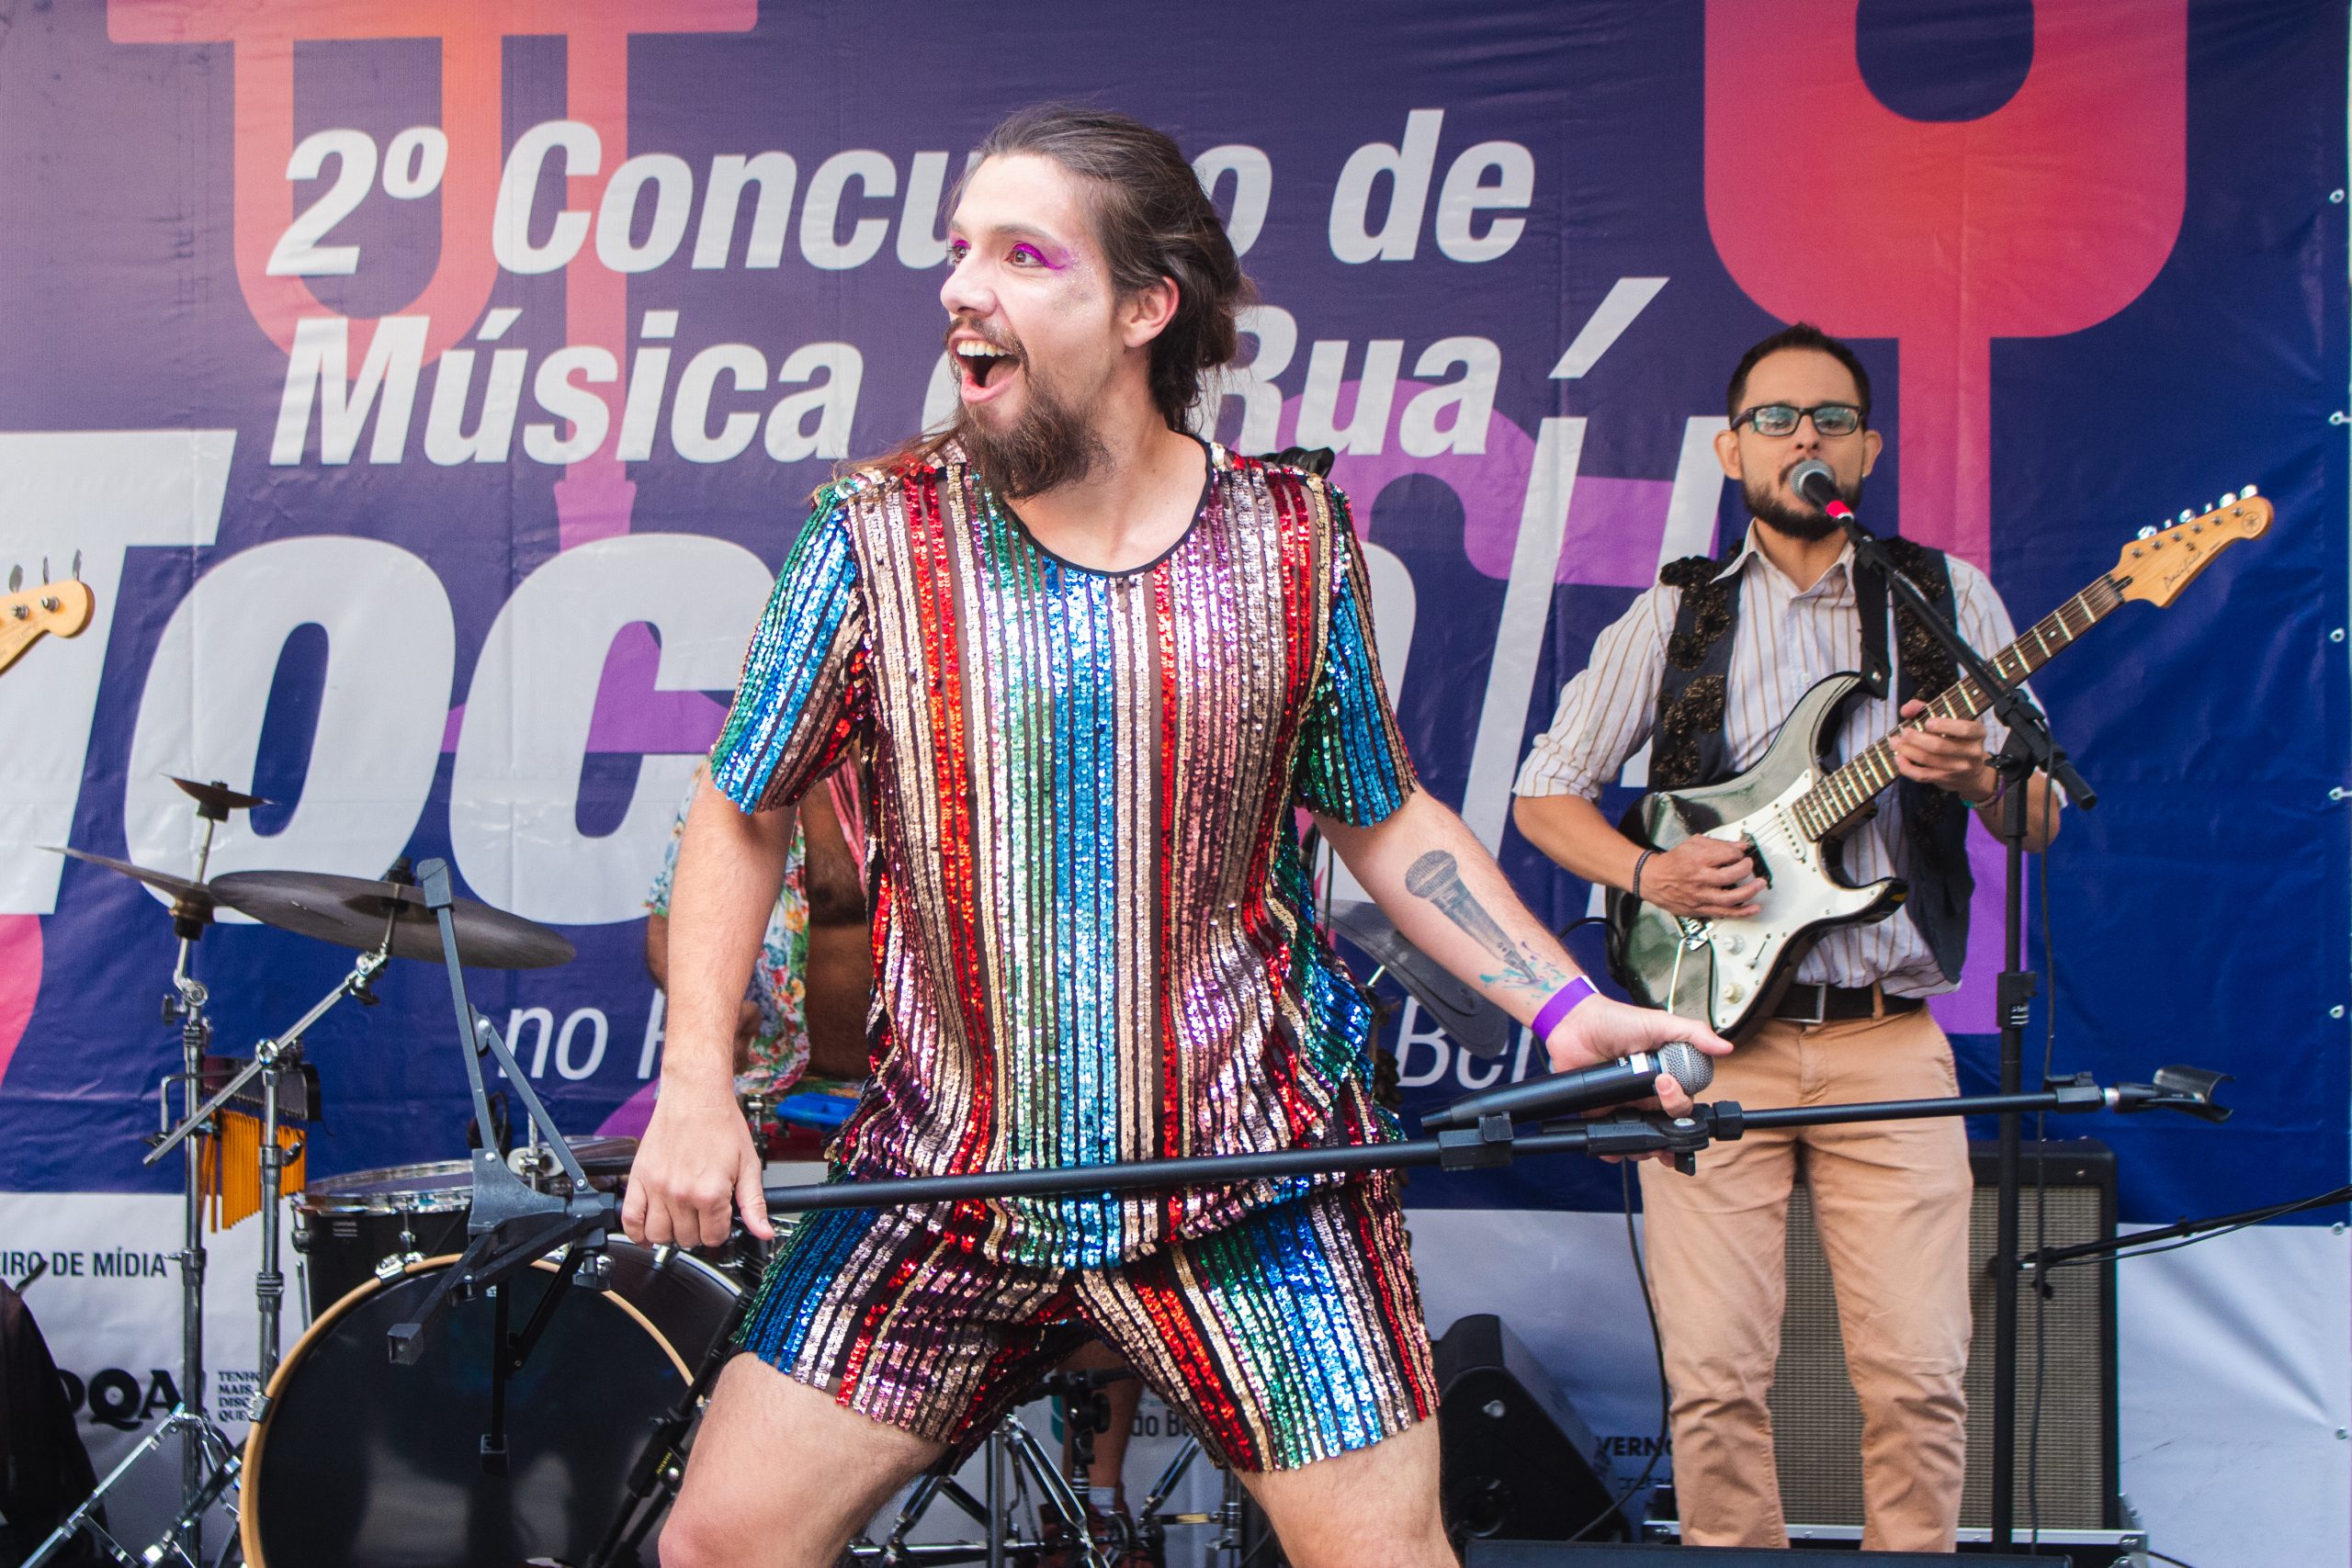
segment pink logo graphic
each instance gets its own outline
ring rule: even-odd
[[[42,970],[42,934],[39,917],[31,915],[0,916],[0,1080],[4,1080],[10,1062],[30,1020],[38,996]]]
[[[442,50],[442,114],[449,157],[440,189],[443,243],[435,275],[403,313],[429,315],[428,362],[474,329],[498,274],[490,236],[505,149],[503,127],[503,41],[512,36],[562,36],[566,41],[570,118],[594,128],[602,142],[599,174],[568,179],[567,207],[594,209],[610,175],[627,157],[628,48],[631,34],[742,31],[756,21],[756,0],[672,0],[657,7],[621,0],[111,0],[108,34],[116,42],[173,44],[234,43],[234,248],[240,284],[254,319],[283,351],[291,347],[298,321],[325,311],[303,277],[269,276],[268,259],[294,217],[294,191],[286,173],[294,147],[294,46],[297,40],[437,38]],[[570,468],[555,488],[563,547],[627,532],[635,492],[618,459],[602,452]],[[572,265],[566,277],[567,343],[606,347],[619,360],[626,348],[627,288],[625,278],[593,263]],[[361,366],[375,323],[355,321],[349,365]]]
[[[1710,0],[1705,25],[1705,200],[1712,238],[1733,277],[1763,308],[1784,320],[1810,319],[1839,336],[1899,340],[1900,502],[1905,534],[1987,566],[1989,548],[1989,345],[1991,338],[2079,333],[2121,310],[2149,285],[2174,248],[2185,204],[2186,7],[2183,0],[2041,0],[2035,6],[2032,67],[2010,102],[1973,122],[1923,123],[1894,115],[1864,85],[1858,62],[1856,0]]]

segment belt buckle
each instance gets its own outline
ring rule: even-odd
[[[1814,995],[1814,1005],[1810,1015],[1788,1011],[1788,1000],[1785,993],[1778,1016],[1784,1021],[1796,1022],[1805,1026],[1819,1026],[1826,1021],[1826,1010],[1829,988],[1826,983],[1793,983],[1789,990],[1810,989]]]

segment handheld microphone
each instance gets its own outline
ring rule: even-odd
[[[1713,1081],[1712,1059],[1685,1042],[1673,1042],[1654,1053],[1643,1052],[1588,1068],[1546,1075],[1504,1088],[1471,1094],[1421,1118],[1425,1131],[1474,1126],[1486,1115],[1499,1113],[1514,1118],[1551,1117],[1645,1098],[1654,1093],[1654,1082],[1661,1073],[1671,1077],[1694,1097]]]
[[[1822,509],[1828,516],[1841,521],[1852,515],[1842,497],[1833,471],[1826,463],[1817,458],[1808,458],[1796,465],[1788,476],[1788,483],[1794,493]]]

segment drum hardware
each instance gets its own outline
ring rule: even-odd
[[[277,1141],[282,1081],[301,1064],[302,1038],[312,1025],[347,997],[369,998],[373,979],[388,960],[389,930],[382,944],[359,955],[347,974],[289,1029],[255,1045],[254,1057],[220,1089],[156,1145],[141,1162],[152,1166],[209,1122],[215,1113],[258,1077],[261,1082],[261,1263],[255,1280],[258,1326],[257,1371],[260,1385],[266,1389],[278,1364],[284,1276],[279,1267],[280,1205],[283,1168],[288,1156]]]
[[[675,1500],[687,1456],[687,1438],[733,1349],[733,1341],[752,1300],[748,1292],[738,1296],[721,1332],[709,1346],[689,1386],[656,1423],[629,1473],[629,1483],[619,1511],[582,1568],[631,1568],[640,1562],[644,1541]],[[653,1248],[654,1269],[659,1271],[672,1267],[677,1254],[673,1247]]]
[[[221,781],[201,783],[174,776],[171,781],[193,800],[202,828],[193,880],[62,846],[54,852],[96,863],[171,894],[172,922],[177,944],[170,991],[162,999],[162,1021],[180,1025],[182,1068],[158,1080],[159,1122],[169,1126],[174,1088],[179,1089],[184,1126],[182,1247],[173,1256],[181,1275],[181,1404],[102,1482],[51,1541],[59,1545],[79,1528],[97,1529],[91,1517],[112,1485],[138,1459],[155,1450],[169,1433],[181,1436],[181,1517],[147,1557],[156,1562],[165,1551],[188,1560],[202,1556],[201,1516],[235,1481],[238,1461],[232,1446],[207,1415],[203,1343],[204,1288],[209,1258],[204,1238],[206,1143],[216,1136],[209,1109],[198,1113],[211,1027],[206,1013],[209,991],[190,971],[192,950],[211,920],[216,900],[204,881],[218,827],[234,811],[268,804],[263,797],[232,790]]]
[[[78,1532],[86,1532],[118,1563],[160,1564],[169,1559],[189,1568],[201,1568],[201,1520],[238,1481],[243,1465],[239,1455],[215,1425],[184,1403],[175,1406],[100,1481],[97,1486],[25,1561],[24,1568],[40,1568]],[[135,1556],[107,1531],[95,1517],[107,1493],[140,1461],[175,1434],[199,1453],[202,1465],[209,1472],[184,1499],[183,1509],[157,1541]]]
[[[314,1180],[291,1201],[294,1250],[308,1265],[307,1297],[312,1320],[322,1317],[338,1300],[372,1280],[399,1277],[405,1264],[463,1251],[472,1170],[469,1159],[448,1159],[351,1172]],[[567,1141],[593,1183],[607,1186],[625,1175],[634,1156],[635,1138],[576,1135]],[[526,1157],[528,1151],[519,1147],[509,1156],[510,1168],[521,1163],[523,1179],[537,1187],[555,1180],[569,1188],[551,1155]]]
[[[393,1363],[413,1368],[423,1357],[432,1337],[453,1306],[480,1295],[492,1298],[488,1426],[479,1447],[484,1472],[507,1473],[506,1404],[508,1382],[524,1366],[559,1305],[580,1277],[582,1257],[604,1247],[617,1225],[617,1207],[610,1193],[594,1189],[524,1072],[489,1020],[471,1005],[464,982],[458,913],[447,862],[432,858],[418,866],[422,904],[438,929],[441,953],[448,976],[477,1127],[492,1125],[481,1058],[493,1057],[570,1182],[567,1196],[527,1187],[492,1147],[471,1151],[472,1193],[466,1249],[433,1287],[412,1316],[390,1325],[386,1337]],[[522,1270],[553,1255],[562,1258],[523,1334],[510,1335],[511,1295],[501,1287]],[[396,923],[408,910],[405,902],[389,918]],[[592,1288],[603,1279],[600,1269],[584,1281]],[[518,926],[530,925],[513,917],[497,917]],[[497,946],[500,955],[511,957],[511,946]]]

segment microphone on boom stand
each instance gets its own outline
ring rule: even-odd
[[[1477,1125],[1487,1115],[1499,1114],[1515,1119],[1561,1116],[1649,1097],[1660,1075],[1671,1077],[1693,1097],[1712,1083],[1712,1059],[1685,1042],[1672,1042],[1653,1052],[1641,1052],[1595,1066],[1554,1074],[1463,1097],[1421,1118],[1424,1130],[1440,1130]]]

